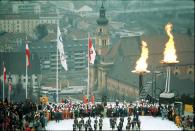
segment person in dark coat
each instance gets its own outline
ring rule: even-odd
[[[58,121],[58,113],[56,111],[54,114],[54,118],[57,123]]]
[[[77,124],[73,123],[73,131],[76,131],[76,125]]]
[[[131,126],[129,126],[133,129],[131,130],[134,130],[134,124],[135,126],[134,122],[135,123],[133,119],[131,122]]]
[[[112,127],[112,124],[113,118],[110,118],[109,122],[110,120],[110,127]]]
[[[126,128],[127,131],[131,130],[130,129],[130,123],[127,123]]]
[[[99,122],[99,123],[103,123],[103,121],[102,117],[100,117]]]
[[[76,117],[74,120],[74,123],[77,127],[78,125],[78,119]]]
[[[99,130],[101,131],[102,130],[102,126],[103,126],[101,121],[100,123],[99,121]]]
[[[120,120],[119,125],[119,126],[122,131],[123,126],[123,122],[121,121]]]
[[[140,131],[141,123],[140,119],[139,121],[138,119],[137,124],[138,130]]]
[[[89,119],[87,121],[88,125],[91,125],[91,120],[89,116]]]
[[[79,121],[78,126],[79,131],[81,131],[82,125],[81,121]]]
[[[81,121],[82,126],[84,127],[84,121],[83,116],[80,121]]]
[[[98,123],[97,116],[94,121],[94,123],[98,124],[96,123]]]
[[[94,123],[94,131],[98,130],[97,129],[97,123]]]
[[[88,127],[88,123],[86,121],[85,126],[85,131],[87,131]]]
[[[124,117],[121,117],[120,120],[122,122],[124,122]]]
[[[92,127],[91,126],[90,124],[89,126],[89,131],[93,131]]]
[[[46,121],[43,113],[40,113],[40,121],[43,129],[44,128],[45,128]]]
[[[129,117],[128,115],[127,122],[130,123],[131,119],[130,115]]]
[[[118,125],[117,127],[118,131],[122,131],[122,129],[121,125]]]
[[[115,125],[116,123],[114,119],[112,119],[111,127],[113,131],[115,127]]]

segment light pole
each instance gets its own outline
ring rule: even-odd
[[[117,80],[118,84],[118,93],[117,98],[119,101],[119,92],[120,94],[119,89],[119,80]]]
[[[12,88],[11,90],[12,86],[12,78],[9,72],[8,82],[9,86],[8,84],[9,87],[8,92],[8,100],[10,103],[10,96],[11,92]]]

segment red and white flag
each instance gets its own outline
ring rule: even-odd
[[[29,67],[30,65],[30,52],[27,42],[26,44],[26,66]]]
[[[4,82],[6,81],[6,69],[3,63],[3,70]]]
[[[92,40],[89,35],[88,41],[89,55],[89,63],[94,64],[95,59],[96,55],[96,53],[92,43]]]

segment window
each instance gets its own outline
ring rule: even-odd
[[[102,46],[106,46],[106,40],[102,40]]]

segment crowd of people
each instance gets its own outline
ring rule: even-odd
[[[6,98],[4,102],[0,101],[0,130],[12,130],[25,131],[40,130],[44,129],[44,123],[43,119],[44,115],[41,110],[41,104],[39,105],[34,103],[29,100],[28,100],[24,102],[11,103],[7,101],[7,99]]]
[[[102,130],[103,122],[104,117],[108,117],[110,120],[110,128],[114,130],[115,129],[122,130],[123,126],[128,130],[136,128],[136,129],[140,129],[141,125],[141,122],[139,118],[140,115],[160,116],[163,119],[169,119],[170,121],[174,121],[177,126],[180,127],[191,129],[194,127],[194,117],[186,116],[181,116],[177,109],[172,105],[161,105],[156,103],[154,104],[149,103],[143,100],[132,103],[127,103],[125,102],[121,103],[117,102],[108,104],[105,106],[100,103],[93,104],[91,103],[84,104],[83,102],[75,103],[70,100],[66,100],[65,102],[56,104],[52,103],[45,104],[39,103],[41,104],[36,104],[28,100],[24,102],[18,103],[9,103],[6,99],[4,102],[0,102],[0,129],[5,130],[21,130],[25,131],[40,130],[44,130],[46,125],[48,121],[54,120],[57,122],[64,119],[74,119],[73,130],[78,130],[83,128],[86,130]],[[91,117],[95,118],[94,125],[91,125]],[[123,125],[125,116],[127,119],[127,124]],[[82,118],[88,118],[87,122]],[[119,121],[119,123],[116,123],[117,118]]]

